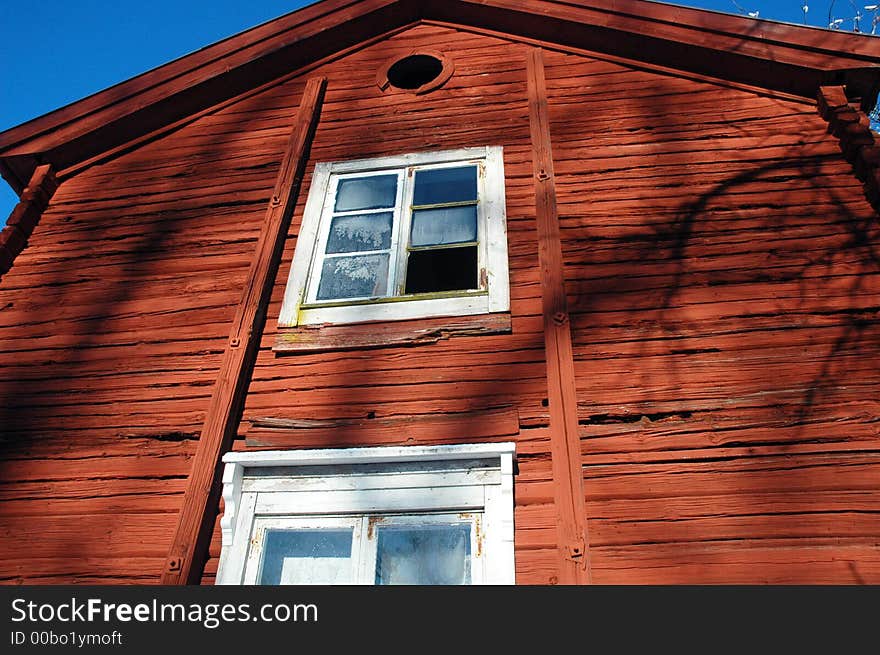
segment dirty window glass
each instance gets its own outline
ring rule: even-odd
[[[266,530],[261,572],[257,583],[262,585],[297,584],[353,584],[352,543],[352,530],[326,529],[301,529],[299,530]]]
[[[399,584],[428,585],[462,585],[471,583],[470,556],[470,524],[457,524],[453,525],[398,526],[381,526],[377,528],[377,554],[375,583],[385,585]]]
[[[397,174],[362,177],[339,180],[334,211],[338,212],[395,207],[397,188]]]
[[[477,240],[477,210],[476,205],[418,210],[413,211],[411,245],[415,247],[424,246],[472,242]]]
[[[322,220],[323,232],[318,235],[318,251],[312,258],[310,278],[305,292],[304,305],[334,301],[341,307],[348,301],[381,301],[410,295],[440,293],[454,297],[450,292],[487,291],[489,277],[479,275],[490,247],[483,243],[485,227],[480,195],[483,191],[480,164],[470,162],[449,166],[423,164],[359,173],[346,172],[331,178]]]
[[[477,201],[477,166],[467,166],[466,167],[417,170],[415,176],[415,186],[413,202],[413,206],[470,201]]]
[[[320,300],[384,296],[386,292],[389,256],[389,254],[368,255],[328,258],[324,260],[317,297]]]
[[[364,251],[383,250],[390,248],[393,220],[393,213],[389,212],[335,216],[332,221],[326,249],[327,254]]]

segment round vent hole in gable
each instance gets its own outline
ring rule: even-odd
[[[435,89],[444,84],[452,75],[454,71],[453,61],[441,53],[427,50],[402,53],[387,61],[377,72],[376,83],[382,91],[393,89],[419,95]]]
[[[434,56],[423,54],[415,54],[404,58],[393,64],[388,71],[388,80],[392,86],[407,90],[415,90],[435,80],[443,72],[443,63]]]

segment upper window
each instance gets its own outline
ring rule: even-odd
[[[509,310],[509,299],[502,148],[486,147],[347,162],[316,164],[279,321],[280,326],[321,323],[337,323],[476,314]]]
[[[414,584],[427,585],[506,584],[514,582],[513,517],[513,443],[419,447],[384,447],[335,450],[238,452],[224,455],[224,514],[221,524],[223,538],[217,584]]]

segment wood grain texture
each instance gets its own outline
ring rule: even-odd
[[[875,582],[878,559],[875,500],[867,487],[877,484],[878,406],[877,294],[879,290],[876,215],[834,136],[812,108],[704,84],[651,76],[620,66],[548,52],[547,87],[556,157],[557,190],[578,393],[578,418],[595,582],[610,583]],[[839,92],[836,105],[849,119],[847,98]]]
[[[245,444],[250,448],[276,448],[305,447],[331,443],[341,446],[356,446],[377,441],[388,444],[396,443],[406,445],[429,445],[434,442],[445,443],[465,442],[491,437],[516,437],[519,432],[519,414],[514,408],[500,408],[475,412],[461,412],[444,414],[419,415],[382,419],[334,420],[253,419],[251,427],[247,432]]]
[[[820,115],[829,123],[829,130],[839,139],[841,148],[846,158],[853,166],[856,174],[863,183],[866,197],[876,211],[880,212],[880,147],[876,133],[871,130],[869,118],[857,103],[849,103],[844,86],[824,86],[819,89],[817,102]]]
[[[58,187],[58,183],[51,165],[45,164],[36,167],[27,186],[23,191],[0,233],[0,277],[8,272],[15,259],[24,248],[36,225]]]
[[[578,463],[582,464],[594,583],[874,583],[878,578],[878,318],[877,216],[827,123],[811,104],[614,61],[545,50],[544,57],[556,198],[577,395]],[[305,81],[287,69],[278,83],[205,113],[76,173],[60,185],[11,270],[0,280],[0,530],[5,544],[39,544],[3,553],[0,578],[5,583],[156,583],[161,578],[211,398]],[[526,66],[528,48],[508,38],[421,24],[322,64],[309,73],[328,77],[328,86],[303,185],[315,162],[494,144],[504,146],[511,287],[510,332],[441,339],[435,343],[278,355],[276,323],[305,199],[298,198],[267,308],[267,319],[233,450],[247,449],[246,429],[258,418],[316,421],[324,426],[475,413],[456,430],[487,433],[495,422],[479,419],[506,405],[518,413],[518,435],[476,437],[517,441],[515,570],[520,584],[559,583],[559,553],[545,344]],[[456,72],[442,88],[420,97],[377,90],[374,71],[395,54],[421,47],[437,48],[455,60]],[[290,447],[346,446],[335,430],[299,437]],[[202,583],[212,583],[220,550],[219,531],[212,530]],[[368,446],[395,440],[389,432],[358,437]],[[445,431],[423,429],[426,442],[451,440]]]
[[[244,420],[268,416],[330,420],[363,418],[372,413],[377,419],[412,414],[463,412],[508,405],[517,407],[522,417],[546,416],[540,309],[531,218],[534,200],[531,183],[523,48],[498,40],[472,36],[444,28],[421,27],[400,34],[320,70],[328,75],[328,89],[321,122],[312,147],[312,161],[336,161],[420,151],[491,145],[504,146],[508,193],[507,202],[512,287],[511,334],[478,334],[403,347],[388,346],[334,353],[301,353],[279,356],[272,351],[279,331],[272,320],[266,330],[245,409]],[[395,91],[383,93],[374,84],[375,69],[394,55],[428,44],[456,58],[456,74],[441,88],[422,97]],[[269,308],[277,316],[286,283],[305,198],[300,199]],[[338,333],[342,340],[362,328],[341,325],[327,333]],[[397,331],[398,325],[390,323],[375,334]],[[449,120],[464,111],[468,120]]]
[[[60,185],[15,264],[0,283],[0,450],[6,503],[0,503],[0,528],[6,538],[25,544],[34,539],[33,526],[52,526],[50,539],[60,547],[33,557],[24,549],[0,566],[0,577],[9,582],[158,583],[176,523],[164,520],[138,533],[164,554],[136,559],[125,551],[142,547],[105,530],[84,536],[67,517],[112,512],[177,515],[208,403],[290,129],[305,83],[300,80],[282,89],[242,101],[116,159],[97,165]],[[267,116],[255,121],[255,132],[272,134],[251,160],[228,135],[250,131],[251,119],[266,110]],[[238,184],[250,189],[247,202],[236,201]],[[179,158],[178,142],[187,143],[185,159]],[[223,189],[216,181],[225,175],[232,181]],[[109,551],[114,557],[96,564]]]
[[[423,416],[426,424],[417,428],[421,443],[460,443],[464,440],[516,440],[518,457],[536,457],[549,467],[546,425],[548,417],[540,284],[534,235],[534,196],[525,73],[526,48],[500,40],[438,27],[421,26],[401,33],[319,70],[328,77],[327,95],[312,149],[312,162],[365,158],[410,152],[501,145],[504,149],[511,294],[510,329],[494,334],[472,334],[402,346],[389,344],[363,349],[282,354],[272,351],[280,331],[271,319],[264,336],[244,412],[245,425],[263,417],[331,423],[397,421]],[[383,93],[375,85],[375,70],[398,53],[429,46],[454,59],[456,72],[443,87],[421,97],[391,90]],[[314,448],[400,444],[400,435],[390,431],[350,435],[338,430],[297,430],[297,439],[286,440],[287,447]],[[304,206],[303,197],[298,204],[270,307],[270,315],[278,316]],[[500,429],[482,418],[501,406],[511,406],[519,415],[519,435],[467,437]],[[529,566],[518,570],[520,583],[547,583],[558,574]],[[555,552],[556,531],[539,528],[540,542]],[[437,420],[448,416],[462,416],[454,435]],[[242,431],[233,448],[246,450],[249,432]],[[340,326],[330,331],[342,335],[362,327]],[[396,332],[399,328],[390,322],[375,333]],[[441,320],[445,327],[471,318]],[[528,466],[522,465],[515,484],[519,485]],[[496,322],[498,317],[484,316],[480,319]],[[209,560],[206,570],[217,564]],[[455,119],[465,113],[468,120]]]
[[[577,400],[571,335],[564,282],[553,156],[542,49],[534,48],[528,54],[528,81],[529,113],[535,183],[535,201],[538,247],[541,281],[550,422],[550,434],[555,494],[556,518],[560,555],[558,580],[560,584],[581,584],[590,582],[589,544],[583,495],[577,423]]]
[[[459,336],[474,336],[507,333],[511,332],[511,318],[509,313],[494,314],[401,321],[370,322],[345,325],[304,325],[293,328],[279,328],[276,342],[273,348],[276,352],[322,352],[405,345],[429,344]]]

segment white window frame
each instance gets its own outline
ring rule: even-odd
[[[510,311],[506,220],[505,189],[503,165],[503,150],[500,145],[446,151],[428,152],[353,161],[316,164],[279,317],[278,327],[328,323],[345,323],[470,315]],[[479,288],[475,290],[395,295],[400,277],[398,269],[408,242],[411,213],[406,205],[411,202],[414,183],[413,168],[453,167],[470,163],[478,166],[477,238],[478,242],[478,274]],[[332,217],[336,186],[340,178],[373,174],[398,173],[398,199],[394,209],[396,230],[392,235],[388,279],[388,297],[349,299],[316,301],[317,286]]]
[[[514,442],[485,444],[278,451],[235,452],[224,455],[223,495],[225,510],[221,520],[222,546],[216,583],[220,585],[255,584],[264,528],[279,520],[353,523],[378,518],[392,523],[422,520],[424,514],[473,521],[471,556],[472,584],[515,584],[513,470],[515,447]],[[369,576],[362,572],[356,578],[364,584]],[[369,465],[365,470],[351,465]]]

